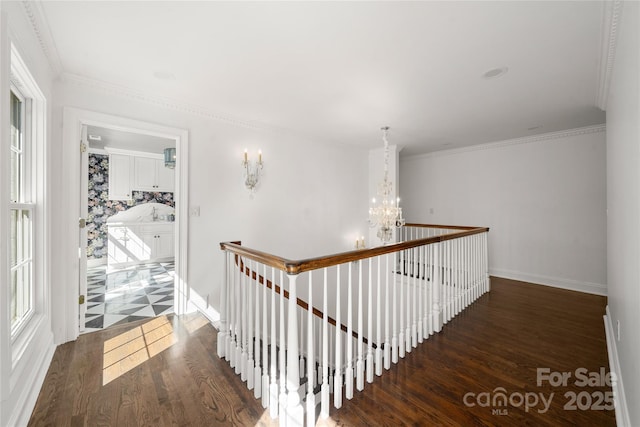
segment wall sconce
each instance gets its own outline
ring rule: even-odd
[[[364,241],[364,236],[361,236],[360,239],[356,239],[355,244],[355,248],[358,249],[366,249],[365,240]]]
[[[174,147],[170,147],[172,148],[168,148],[164,149],[164,163],[165,167],[172,169],[176,168],[175,167],[176,161],[176,148]]]
[[[248,153],[245,148],[242,164],[244,171],[245,186],[251,192],[252,196],[254,192],[259,180],[263,166],[262,153],[260,149],[258,153],[258,158],[257,162],[253,163],[248,159]]]

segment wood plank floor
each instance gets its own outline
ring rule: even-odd
[[[324,425],[500,426],[526,425],[537,426],[615,426],[613,410],[596,410],[599,399],[612,389],[607,386],[582,385],[575,371],[583,367],[588,374],[608,370],[603,318],[606,298],[492,277],[492,290],[443,328],[443,332],[432,337],[358,393],[339,410],[332,408],[330,418],[317,424]],[[199,315],[158,317],[153,324],[143,323],[131,324],[83,335],[77,341],[61,345],[56,351],[29,424],[35,426],[157,426],[276,425],[226,362],[216,357],[216,330]],[[550,372],[570,372],[566,385],[537,384],[537,368],[548,368]],[[120,360],[119,349],[123,340],[128,342],[128,352],[137,356]],[[508,397],[506,406],[500,406],[501,400],[492,401],[501,392]],[[541,397],[551,402],[547,411]],[[529,408],[520,402],[529,398]],[[534,393],[539,401],[534,406]]]

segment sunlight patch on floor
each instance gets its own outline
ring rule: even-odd
[[[178,340],[172,326],[166,316],[160,316],[104,342],[103,350],[103,386],[175,344]]]
[[[210,323],[208,319],[198,313],[197,315],[193,316],[185,315],[187,316],[180,316],[179,319],[182,324],[187,330],[189,334],[193,334],[197,330],[206,325]]]

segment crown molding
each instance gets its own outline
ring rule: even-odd
[[[45,14],[42,5],[41,1],[31,0],[24,0],[20,3],[32,27],[33,31],[48,62],[50,67],[53,71],[55,76],[59,76],[63,71],[62,64]]]
[[[615,60],[615,55],[617,43],[618,27],[620,20],[621,11],[623,2],[619,0],[603,1],[603,13],[601,39],[601,48],[599,60],[599,74],[596,104],[601,110],[606,111],[606,107],[612,71]]]
[[[279,134],[292,133],[285,129],[269,125],[255,121],[246,120],[216,112],[211,111],[206,108],[186,103],[173,99],[150,94],[146,92],[128,87],[70,73],[64,72],[60,77],[61,82],[95,90],[111,95],[121,97],[149,104],[163,108],[177,111],[210,119],[228,124],[232,126],[245,128],[270,133]]]
[[[550,141],[570,137],[602,132],[606,132],[606,125],[602,124],[560,131],[547,133],[531,136],[500,141],[447,150],[443,150],[429,153],[421,154],[406,157],[402,160],[413,160],[459,154],[469,152],[494,149],[530,143]]]

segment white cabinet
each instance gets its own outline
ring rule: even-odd
[[[164,166],[164,160],[139,156],[133,157],[133,190],[157,192],[174,192],[174,182],[175,174],[174,170]]]
[[[174,257],[174,224],[164,222],[160,223],[126,224],[108,225],[108,267],[117,267],[132,264],[169,258]]]
[[[140,226],[140,235],[142,240],[149,249],[149,259],[160,259],[174,256],[174,228],[173,224],[150,224],[146,225]]]
[[[108,196],[110,200],[127,200],[131,199],[131,156],[119,154],[109,154]]]
[[[124,226],[108,226],[108,265],[111,266],[117,264],[129,263],[137,261],[144,256],[144,245],[137,235],[134,227]]]

